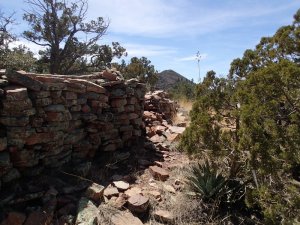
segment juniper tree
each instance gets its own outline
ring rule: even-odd
[[[28,22],[31,28],[31,29],[22,33],[25,39],[47,49],[41,52],[44,63],[49,63],[49,69],[50,73],[54,73],[67,74],[74,71],[73,66],[83,61],[85,55],[92,55],[95,51],[95,45],[100,38],[104,35],[108,27],[108,23],[104,21],[102,17],[86,22],[86,16],[88,7],[87,0],[79,0],[75,2],[69,2],[62,0],[25,0],[30,9],[23,16],[24,20]]]

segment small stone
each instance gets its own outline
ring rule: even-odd
[[[141,188],[137,187],[133,187],[125,191],[125,194],[130,197],[138,194],[141,194],[142,192]]]
[[[10,101],[18,101],[25,100],[27,97],[28,99],[27,88],[16,86],[10,86],[5,88],[4,89],[6,93],[6,99]]]
[[[157,135],[152,136],[150,139],[151,142],[156,143],[161,143],[165,141],[166,139],[162,134],[161,136],[156,134]]]
[[[169,177],[169,175],[168,171],[164,169],[157,166],[150,166],[149,168],[150,172],[155,179],[157,180],[166,181]]]
[[[142,213],[146,212],[149,206],[149,198],[143,196],[140,194],[136,194],[138,195],[134,195],[128,199],[128,209],[133,212]]]
[[[158,191],[148,191],[147,193],[152,196],[156,199],[160,199],[161,197],[161,193]]]
[[[154,212],[154,217],[157,221],[165,223],[173,223],[174,221],[174,217],[172,213],[168,211],[164,210],[158,210]]]
[[[163,187],[165,190],[173,194],[176,194],[176,191],[173,186],[165,184],[164,183]]]
[[[113,201],[111,200],[114,198],[111,198],[110,203],[112,206],[118,209],[122,209],[127,202],[126,197],[126,195],[124,194],[122,194]]]
[[[117,75],[114,74],[108,71],[103,71],[102,76],[102,77],[107,79],[111,81],[116,81],[117,79]]]
[[[47,112],[65,112],[65,106],[63,105],[49,105],[47,106],[43,109]]]
[[[132,215],[133,214],[127,211],[125,212],[120,211],[119,213],[114,213],[111,218],[111,221],[112,225],[143,225],[143,224],[139,218]]]
[[[169,130],[172,132],[170,133],[182,134],[185,130],[186,128],[185,127],[171,126],[170,125]]]
[[[104,196],[108,197],[106,198],[111,198],[113,196],[118,196],[119,194],[119,192],[117,188],[110,186],[106,188],[105,188],[104,192]]]
[[[90,199],[97,202],[98,201],[103,197],[104,189],[105,188],[101,185],[94,183],[90,186],[89,186],[86,192],[86,196]]]
[[[127,190],[129,187],[130,186],[129,183],[122,181],[114,181],[113,184],[118,190],[123,191]]]
[[[0,151],[2,151],[6,149],[7,147],[7,138],[5,137],[0,137]]]

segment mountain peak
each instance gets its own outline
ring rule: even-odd
[[[171,69],[167,69],[169,70],[165,70],[159,73],[158,74],[158,81],[156,85],[156,88],[159,89],[167,90],[172,88],[175,84],[181,81],[192,82],[182,75]]]

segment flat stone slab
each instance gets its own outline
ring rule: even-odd
[[[172,213],[168,211],[164,210],[158,210],[153,213],[155,220],[160,221],[158,222],[169,223],[173,223],[174,221],[174,217]]]
[[[12,83],[18,84],[23,86],[31,90],[38,91],[39,91],[42,89],[43,85],[43,83],[39,81],[35,80],[28,76],[26,76],[26,72],[22,71],[18,71],[13,74],[6,74],[7,80],[11,82]]]
[[[111,218],[111,221],[112,225],[143,225],[143,224],[140,219],[132,215],[133,214],[127,211],[125,212],[121,212],[121,211],[118,213],[114,213]]]
[[[104,191],[104,196],[108,198],[111,198],[113,196],[118,196],[119,194],[119,192],[117,188],[116,187],[112,187],[111,186],[107,187]]]
[[[146,212],[149,206],[149,198],[141,195],[142,194],[136,194],[138,195],[134,195],[128,199],[128,209],[133,212],[141,213]]]
[[[128,189],[130,185],[129,184],[129,183],[122,181],[114,181],[113,184],[118,190],[124,191]]]
[[[172,132],[170,133],[182,134],[185,130],[186,128],[185,127],[171,126],[170,125],[169,130]]]
[[[166,170],[157,166],[150,166],[149,168],[150,172],[154,178],[154,179],[162,181],[166,181],[169,177],[169,172]]]

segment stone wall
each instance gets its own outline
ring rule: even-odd
[[[99,151],[112,151],[130,145],[137,137],[141,136],[143,124],[142,119],[144,103],[145,86],[134,79],[125,82],[117,72],[105,71],[96,74],[76,76],[31,74],[19,71],[11,74],[0,74],[0,186],[13,180],[23,175],[31,176],[42,172],[44,168],[54,168],[59,167],[68,162],[76,163],[93,156]]]

